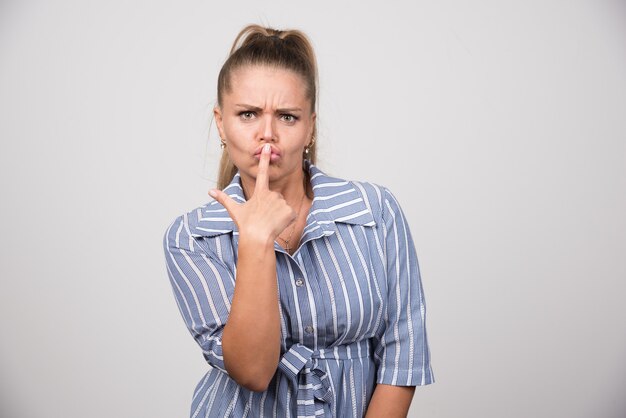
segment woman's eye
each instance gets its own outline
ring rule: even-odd
[[[242,113],[241,111],[239,115],[244,119],[250,119],[254,116],[254,112],[250,111],[243,111]]]
[[[282,115],[283,120],[284,120],[289,123],[295,122],[298,119],[293,115],[287,114],[283,114],[285,115]]]

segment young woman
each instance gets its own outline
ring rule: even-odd
[[[191,417],[364,417],[406,417],[416,386],[433,383],[425,324],[425,304],[416,254],[407,222],[397,200],[387,188],[371,183],[344,180],[327,175],[315,165],[317,70],[313,48],[305,35],[297,30],[280,31],[251,24],[240,32],[218,77],[217,102],[214,113],[223,148],[218,187],[209,193],[215,199],[174,219],[163,236],[168,275],[183,319],[211,367],[195,388],[191,410]]]

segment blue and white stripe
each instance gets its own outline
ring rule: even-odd
[[[224,365],[221,341],[223,328],[228,319],[235,284],[238,240],[239,236],[236,225],[222,205],[214,201],[177,217],[168,227],[163,240],[167,269],[176,301],[187,328],[202,350],[204,358],[211,367],[196,386],[192,400],[191,417],[360,417],[364,415],[376,383],[403,386],[425,385],[434,382],[425,327],[425,303],[417,258],[408,224],[397,200],[387,188],[372,183],[348,181],[328,176],[307,161],[314,197],[299,247],[292,257],[275,242],[281,325],[281,361],[268,389],[263,392],[253,392],[241,387],[229,377]],[[238,173],[224,191],[238,201],[245,202]]]

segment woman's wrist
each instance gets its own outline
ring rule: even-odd
[[[239,231],[239,240],[238,242],[239,250],[248,248],[254,249],[255,252],[259,254],[264,254],[271,251],[272,253],[274,250],[274,239],[271,235],[262,233],[257,231],[244,231],[246,232]]]

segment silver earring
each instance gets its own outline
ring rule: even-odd
[[[221,140],[220,146],[222,150],[225,149],[226,145],[227,144],[223,141],[225,140]]]

